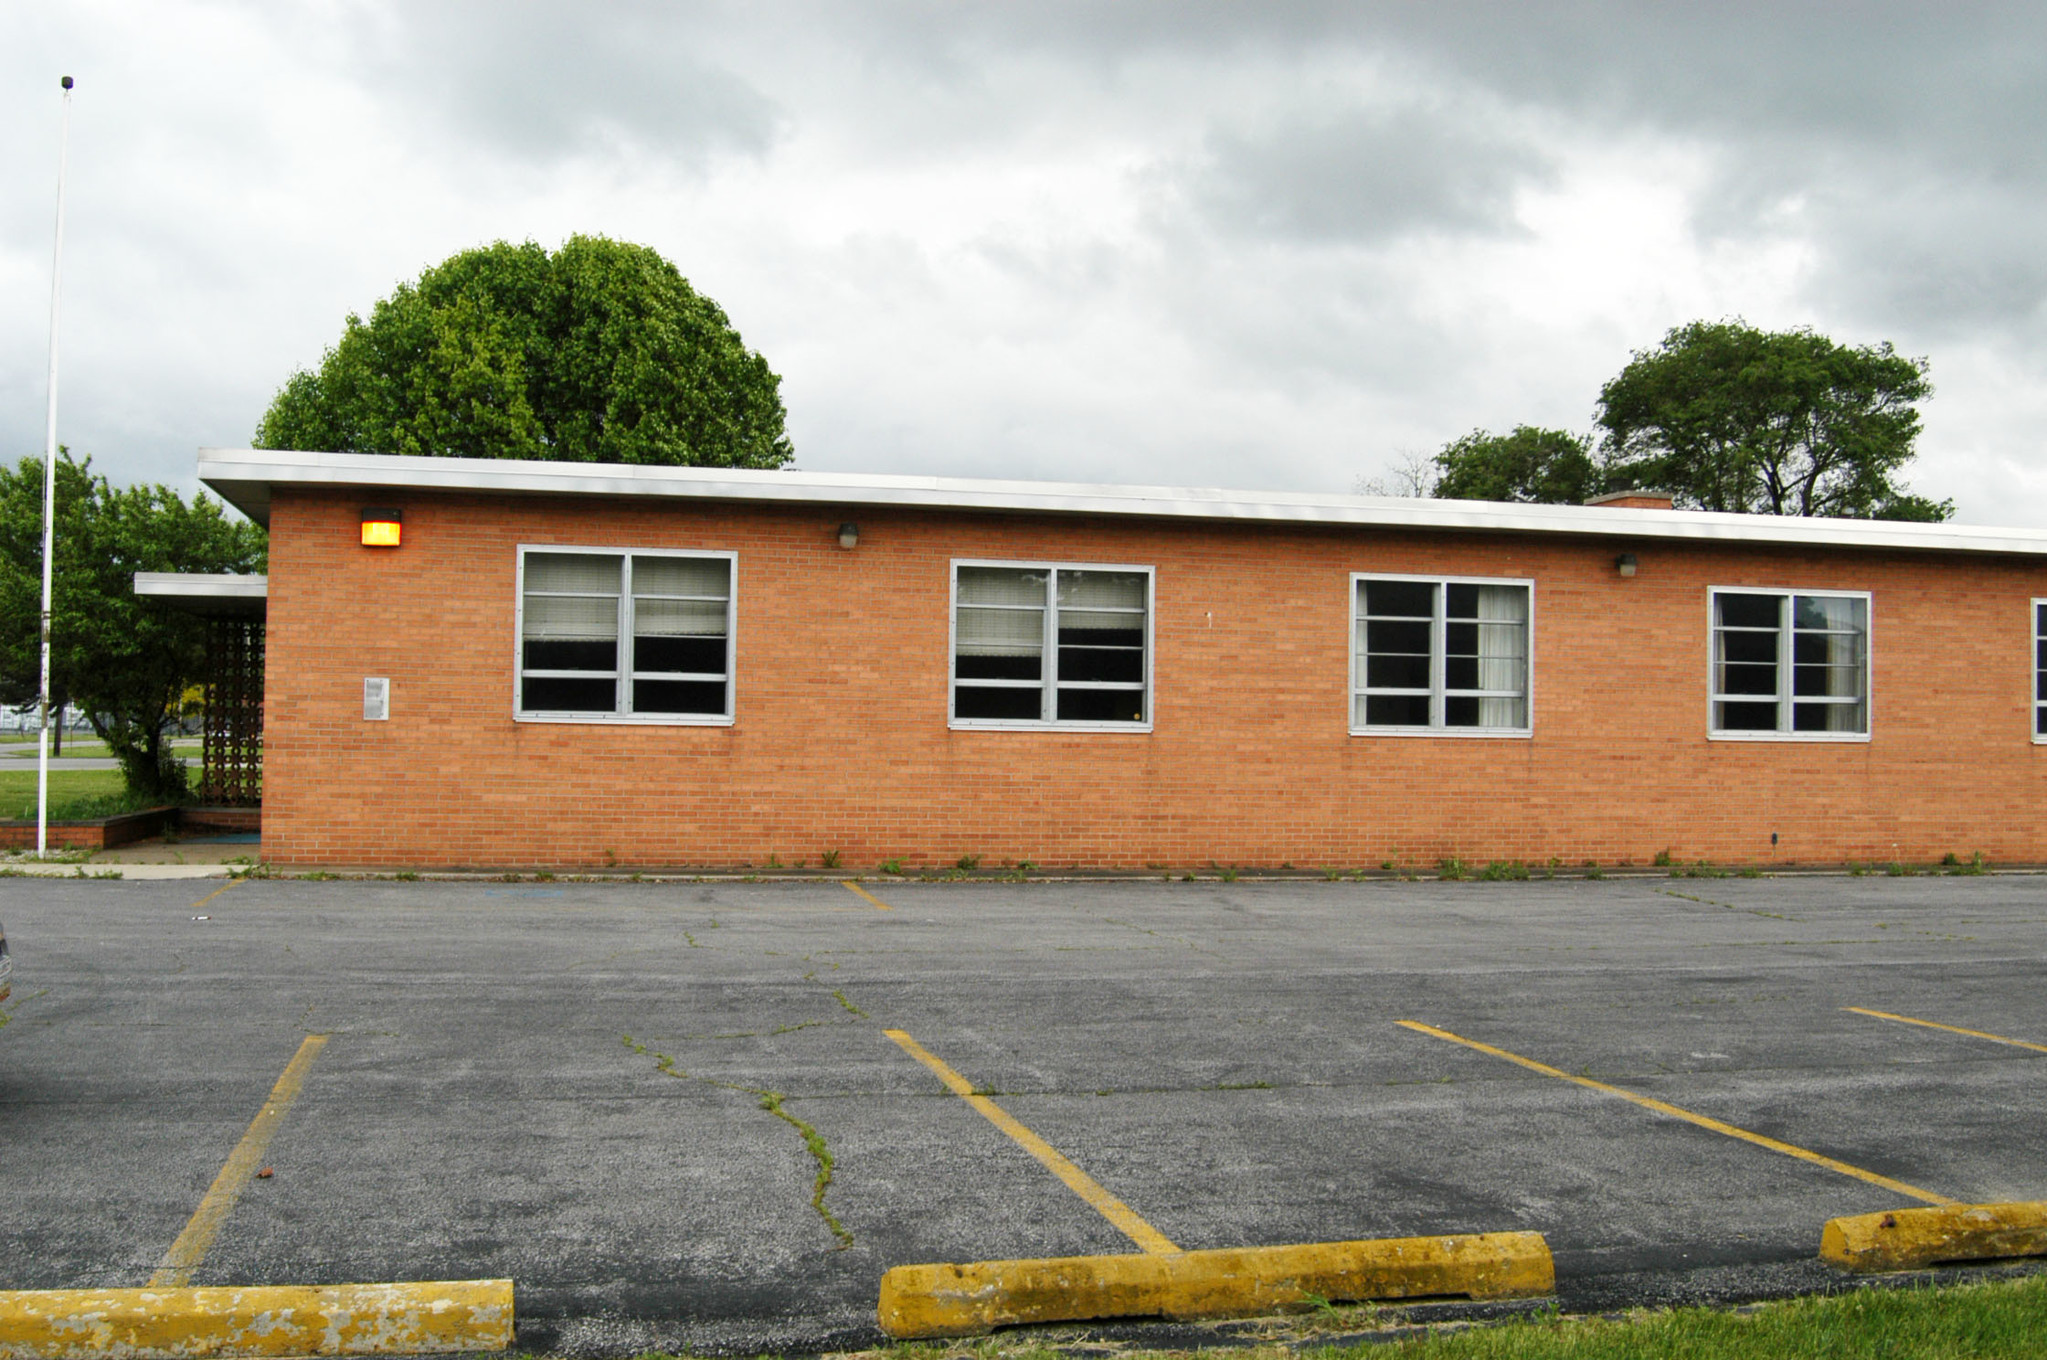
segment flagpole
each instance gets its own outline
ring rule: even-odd
[[[41,668],[37,816],[37,858],[47,855],[47,844],[51,677],[51,633],[53,586],[58,387],[58,338],[65,181],[73,77],[61,77],[62,99],[58,185],[51,300],[46,432],[40,633]]]

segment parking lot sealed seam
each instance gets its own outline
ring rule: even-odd
[[[265,1150],[301,1090],[305,1077],[329,1036],[317,1033],[306,1037],[273,1088],[263,1106],[213,1182],[190,1221],[171,1246],[149,1282],[153,1289],[188,1285],[194,1270],[202,1263],[214,1239],[262,1161]]]
[[[1932,1205],[1953,1205],[1952,1199],[1806,1149],[1644,1095],[1586,1077],[1575,1075],[1532,1059],[1416,1021],[1404,1020],[1395,1022],[1405,1028],[1498,1057],[1538,1073],[1621,1098],[1661,1114],[1681,1119],[1703,1128],[1882,1187]]]
[[[2047,1053],[2047,1045],[1976,1030],[1866,1008],[1850,1006],[1842,1008],[1850,1012],[1903,1024],[1918,1026],[2039,1052]]]
[[[1155,1255],[1179,1254],[1179,1248],[1125,1204],[1027,1127],[1018,1122],[991,1099],[976,1092],[971,1083],[901,1030],[891,1029],[883,1031],[910,1055],[938,1076],[944,1084],[1039,1161],[1143,1251]]]
[[[0,1292],[0,1360],[148,1360],[152,1358],[461,1353],[503,1350],[514,1341],[514,1290],[510,1279],[297,1286],[49,1290]]]

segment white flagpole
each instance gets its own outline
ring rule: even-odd
[[[41,667],[37,834],[37,856],[42,859],[47,853],[47,830],[51,680],[51,633],[54,553],[55,469],[57,455],[58,335],[65,174],[68,155],[68,130],[73,79],[68,75],[61,78],[62,97],[59,167],[51,300],[46,437],[40,633]]]

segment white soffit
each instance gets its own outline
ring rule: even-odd
[[[255,450],[201,449],[197,474],[207,486],[256,521],[267,525],[272,487],[360,490],[367,495],[419,491],[497,495],[656,498],[828,507],[838,511],[867,507],[979,513],[1055,514],[1094,517],[1135,517],[1410,530],[1581,535],[1634,540],[1675,540],[1870,550],[2047,555],[2047,530],[1663,510],[1100,484]]]

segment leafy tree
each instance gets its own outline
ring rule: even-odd
[[[184,765],[172,757],[163,732],[189,686],[204,673],[204,622],[133,594],[136,571],[255,572],[265,568],[265,535],[256,525],[227,519],[218,503],[201,494],[189,503],[165,485],[115,488],[65,452],[58,463],[57,551],[53,583],[52,702],[76,702],[119,762],[129,791],[152,798],[175,798],[185,791]],[[39,632],[43,472],[40,458],[25,458],[12,470],[0,466],[0,703],[33,703],[40,691]]]
[[[778,378],[761,355],[749,350],[717,304],[695,292],[674,266],[652,249],[599,237],[575,236],[552,255],[539,245],[498,243],[457,254],[375,305],[367,322],[352,314],[317,370],[296,372],[277,395],[255,434],[258,448],[759,468],[776,468],[792,458]]]
[[[1588,439],[1563,431],[1522,425],[1502,436],[1477,430],[1446,445],[1432,460],[1439,473],[1432,494],[1438,497],[1536,503],[1579,504],[1599,489],[1601,473],[1594,461]]]
[[[1952,501],[1935,502],[1909,493],[1895,478],[1912,456],[1921,421],[1914,404],[1931,395],[1926,360],[1899,356],[1889,343],[1850,348],[1804,328],[1780,332],[1760,331],[1737,319],[1674,327],[1655,350],[1641,351],[1600,393],[1597,421],[1604,431],[1604,472],[1608,485],[1649,486],[1672,492],[1680,506],[1751,513],[1943,521],[1953,514]]]

